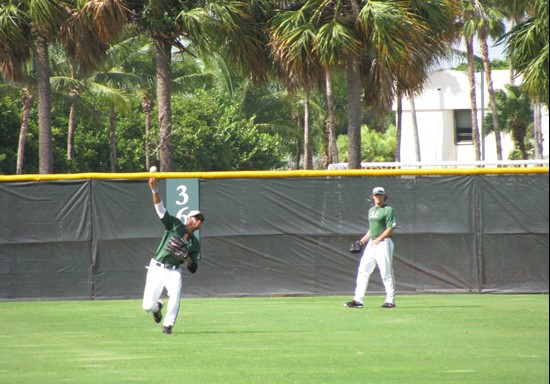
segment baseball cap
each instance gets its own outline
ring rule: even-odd
[[[188,217],[197,217],[199,220],[204,221],[205,219],[204,215],[198,210],[191,210],[187,216]]]
[[[386,195],[385,191],[383,187],[375,187],[373,190],[372,194],[375,195]]]

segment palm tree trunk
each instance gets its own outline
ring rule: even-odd
[[[39,174],[48,174],[53,173],[53,149],[51,123],[51,96],[50,77],[51,77],[49,64],[48,43],[43,37],[37,37],[36,41],[35,56],[35,60],[38,102],[39,128]]]
[[[510,70],[509,71],[509,83],[513,85],[515,84],[515,77],[512,63],[513,51],[514,51],[513,46],[508,46],[509,52],[509,62],[508,62]],[[509,30],[513,29],[516,24],[516,22],[515,18],[511,18],[510,21]]]
[[[297,145],[296,148],[294,156],[294,170],[296,170],[300,169],[301,154],[300,145]]]
[[[502,156],[501,133],[500,124],[498,120],[498,112],[494,92],[489,60],[488,51],[488,47],[486,39],[480,39],[480,48],[485,75],[487,86],[488,95],[492,114],[493,128],[496,143],[497,159],[502,161]]]
[[[71,162],[74,158],[74,138],[76,127],[76,120],[77,112],[76,101],[78,96],[74,93],[71,97],[71,105],[68,124],[68,129],[67,152],[67,159]]]
[[[154,102],[153,101],[149,94],[145,95],[142,100],[142,105],[145,116],[145,144],[146,170],[149,170],[151,166],[150,142],[151,120],[151,114]]]
[[[327,122],[328,140],[328,163],[338,163],[338,151],[336,143],[336,126],[335,119],[334,102],[334,98],[332,78],[332,72],[330,69],[326,69],[325,76],[328,119]]]
[[[402,95],[401,91],[398,91],[396,97],[397,106],[396,115],[397,113],[396,120],[396,142],[395,159],[396,163],[401,161],[400,156],[401,147],[402,125]]]
[[[109,117],[110,151],[110,162],[111,172],[115,173],[117,169],[116,168],[117,153],[116,144],[116,130],[115,132],[116,124],[116,116],[114,104],[111,104],[110,109]]]
[[[301,151],[301,141],[299,135],[297,135],[297,140],[295,153],[294,160],[294,170],[296,170],[300,169]],[[293,111],[292,114],[292,119],[296,124],[297,128],[297,132],[301,132],[302,131],[301,127],[301,123],[299,114],[297,111]]]
[[[171,101],[170,78],[171,71],[170,67],[171,61],[171,44],[155,37],[154,42],[155,51],[156,73],[157,92],[159,123],[159,149],[160,171],[165,172],[172,171],[172,157],[171,128],[172,121],[171,114]]]
[[[417,121],[416,110],[415,105],[414,98],[412,95],[409,97],[409,101],[411,106],[411,113],[413,128],[413,132],[415,143],[415,148],[416,160],[417,162],[421,162],[421,154],[420,149],[419,134]]]
[[[30,110],[34,101],[34,97],[25,87],[22,91],[23,94],[22,99],[22,115],[21,126],[18,145],[17,157],[16,174],[22,174],[24,161],[24,155],[26,143],[27,134],[29,125],[29,120]]]
[[[361,169],[361,80],[359,66],[359,60],[356,55],[350,54],[347,61],[348,104],[348,169]]]
[[[534,136],[535,146],[534,144],[535,152],[535,159],[542,159],[543,157],[542,135],[541,122],[542,111],[541,110],[542,104],[537,101],[534,106]]]
[[[310,116],[310,91],[309,87],[305,87],[304,117],[304,170],[313,169],[312,148],[311,137],[312,135],[311,131]]]
[[[527,126],[521,122],[517,119],[513,119],[511,123],[512,127],[512,134],[518,148],[522,156],[523,161],[529,159],[527,148],[525,143],[525,139],[527,135]]]
[[[475,155],[475,160],[478,161],[481,159],[480,143],[480,139],[478,126],[477,113],[476,93],[475,70],[474,55],[473,42],[473,38],[466,38],[468,74],[468,78],[470,87],[470,101],[471,111],[472,133],[472,140],[474,145]]]

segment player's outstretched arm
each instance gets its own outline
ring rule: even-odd
[[[148,183],[151,189],[153,202],[154,205],[158,215],[161,219],[163,218],[166,212],[166,209],[163,204],[159,194],[157,181],[155,177],[151,176]]]
[[[156,178],[153,176],[151,176],[148,183],[151,189],[153,198],[153,203],[156,204],[160,203],[161,201],[160,196],[158,191],[158,187]]]

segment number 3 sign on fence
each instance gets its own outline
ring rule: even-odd
[[[185,223],[186,214],[192,210],[199,210],[199,186],[198,179],[167,179],[167,209],[171,212],[175,212],[177,217]]]

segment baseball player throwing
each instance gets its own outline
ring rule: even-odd
[[[386,204],[387,197],[384,188],[380,187],[374,188],[372,197],[375,205],[368,210],[369,231],[359,240],[353,243],[350,250],[353,253],[358,253],[362,250],[364,243],[366,246],[362,255],[358,269],[356,283],[355,295],[352,301],[345,303],[345,306],[352,308],[362,308],[370,276],[377,265],[379,268],[386,294],[385,303],[381,306],[384,308],[395,308],[395,294],[393,269],[392,262],[394,246],[391,236],[396,227],[396,223],[393,208]]]
[[[192,274],[196,272],[200,258],[200,243],[194,232],[199,229],[205,217],[200,211],[194,210],[189,213],[184,223],[168,213],[161,200],[158,191],[156,177],[150,177],[149,184],[152,191],[153,202],[158,216],[165,227],[165,231],[155,255],[149,264],[144,293],[142,306],[145,311],[153,314],[154,321],[159,324],[163,318],[162,314],[163,302],[159,299],[165,287],[169,297],[163,324],[163,334],[171,334],[179,311],[182,282],[180,267],[183,263]]]

